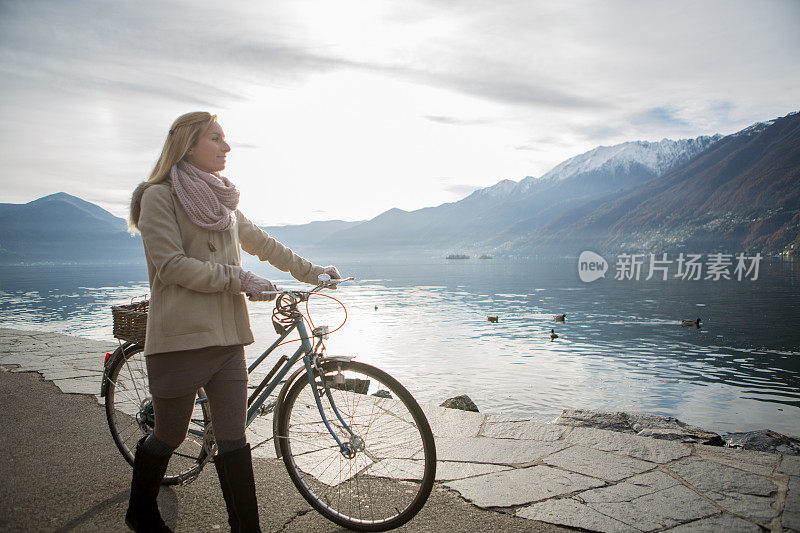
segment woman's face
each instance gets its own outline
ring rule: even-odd
[[[187,152],[184,160],[201,170],[210,173],[219,172],[225,168],[226,160],[226,154],[230,151],[230,147],[225,141],[225,137],[222,129],[218,122],[214,122],[205,134]]]

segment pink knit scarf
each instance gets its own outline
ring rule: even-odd
[[[170,171],[173,187],[185,211],[194,224],[202,228],[217,231],[224,231],[229,229],[234,220],[234,211],[238,204],[240,192],[226,177],[207,173],[184,161],[179,161]]]

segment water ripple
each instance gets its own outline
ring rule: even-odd
[[[343,268],[364,280],[331,294],[347,304],[348,324],[328,341],[329,354],[356,354],[360,360],[374,363],[399,378],[422,401],[437,401],[467,392],[485,412],[515,413],[552,421],[566,407],[645,411],[673,416],[717,431],[768,428],[800,434],[800,340],[793,324],[800,323],[798,275],[766,278],[760,293],[729,284],[725,290],[712,283],[645,286],[616,283],[585,287],[539,264],[538,276],[504,267],[488,277],[485,270],[470,273],[467,267],[435,264],[421,266],[416,277],[393,276],[389,266]],[[146,274],[97,269],[54,270],[4,269],[0,294],[0,325],[13,328],[57,331],[104,340],[111,339],[110,305],[126,303],[148,292]],[[252,359],[274,340],[270,304],[249,304],[256,343],[245,349]],[[320,298],[310,303],[315,324],[339,325],[344,317],[336,302]],[[703,313],[703,329],[681,327],[680,319]],[[278,277],[278,285],[300,287],[293,280]],[[553,315],[567,313],[567,322],[554,322]],[[554,343],[550,340],[551,328],[560,336]],[[497,323],[487,322],[489,314],[500,317]],[[782,300],[778,317],[775,301]],[[293,352],[296,346],[288,345],[285,353]],[[535,277],[535,287],[524,280]]]

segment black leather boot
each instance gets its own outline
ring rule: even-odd
[[[169,527],[164,523],[157,506],[157,496],[169,462],[170,456],[165,457],[153,455],[142,448],[147,435],[137,443],[135,454],[129,504],[126,514],[125,521],[129,528],[137,533],[146,532],[171,533]]]
[[[228,520],[232,533],[243,533],[260,532],[258,509],[255,491],[255,487],[250,444],[224,454],[218,454],[215,458],[215,465],[218,475],[229,518]]]

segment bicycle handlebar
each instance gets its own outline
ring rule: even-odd
[[[352,276],[351,277],[334,279],[323,280],[321,279],[319,284],[309,291],[302,290],[282,289],[276,287],[276,290],[272,291],[264,291],[257,293],[261,295],[275,295],[277,296],[286,293],[311,293],[316,292],[324,288],[334,288],[342,283],[355,280]]]

